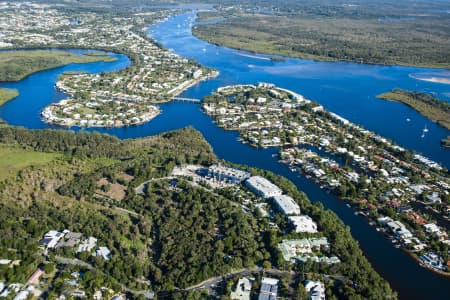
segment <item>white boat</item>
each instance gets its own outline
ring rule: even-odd
[[[423,130],[424,133],[428,132],[429,130],[425,124],[425,126]]]
[[[409,122],[412,120],[410,118],[406,118],[406,121]]]

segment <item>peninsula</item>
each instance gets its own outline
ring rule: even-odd
[[[382,99],[388,100],[397,101],[406,105],[412,108],[418,112],[446,129],[450,130],[450,104],[447,102],[436,98],[428,94],[420,92],[415,92],[407,91],[399,89],[394,89],[393,91],[381,94],[376,97]],[[444,146],[448,145],[443,139],[442,144]],[[447,141],[449,138],[447,136]]]
[[[349,202],[357,212],[366,217],[370,223],[386,234],[393,242],[394,246],[402,247],[413,254],[423,264],[438,272],[449,274],[448,264],[450,257],[448,253],[443,251],[450,243],[448,236],[449,225],[446,219],[450,196],[450,182],[447,171],[440,165],[421,155],[412,153],[381,136],[360,127],[340,116],[328,111],[322,106],[291,91],[279,88],[270,83],[261,83],[257,85],[238,85],[219,88],[214,94],[204,97],[203,110],[214,118],[217,125],[227,130],[238,130],[242,141],[256,147],[280,147],[280,162],[289,166],[293,172],[299,172],[317,183],[324,189]],[[432,207],[435,214],[429,214],[427,207]]]
[[[116,59],[104,54],[92,53],[88,53],[81,55],[65,51],[35,50],[29,51],[16,51],[0,52],[0,82],[14,81],[18,81],[36,72],[54,68],[73,63],[85,63],[103,61],[108,62]]]
[[[13,99],[19,95],[18,91],[15,89],[8,89],[0,88],[0,106]]]

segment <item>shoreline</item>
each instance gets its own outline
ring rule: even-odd
[[[403,248],[404,247],[399,248],[406,253],[406,254],[412,258],[422,267],[437,274],[445,277],[450,278],[450,273],[444,272],[428,266],[425,264],[423,262],[414,252]]]
[[[312,176],[312,175],[301,168],[295,166],[290,160],[281,158],[277,160],[281,165],[285,165],[292,171],[312,181],[320,187],[320,189],[332,195],[338,200],[343,202],[352,209],[355,215],[360,215],[364,217],[369,225],[379,227],[378,215],[374,215],[370,214],[370,208],[365,208],[360,206],[358,200],[340,196],[339,195],[337,188],[330,186],[326,186],[326,179],[325,181],[321,178]],[[207,108],[203,107],[202,111],[213,118],[213,123],[220,128],[226,131],[237,131],[239,135],[237,139],[242,143],[257,148],[263,148],[276,147],[281,151],[283,145],[267,144],[263,146],[254,143],[243,137],[241,132],[243,129],[238,126],[230,127],[224,124],[220,126],[214,110],[220,108],[220,104],[216,106]],[[407,252],[422,266],[426,267],[434,272],[447,277],[450,277],[450,272],[441,271],[425,265],[418,255],[406,248],[406,244],[402,243],[401,239],[397,237],[394,233],[387,230],[381,230],[389,240],[395,240],[399,248]],[[291,143],[292,146],[296,145],[301,148],[305,148],[302,146],[308,144],[304,142],[302,143]],[[226,117],[226,112],[219,115]],[[282,89],[284,91],[289,93],[289,90]],[[354,126],[350,122],[348,126]],[[245,130],[250,130],[247,126]],[[229,96],[227,93],[224,97]],[[255,129],[255,126],[250,129]],[[233,92],[239,92],[239,90]],[[307,162],[303,162],[305,165]],[[331,153],[333,155],[337,154]],[[288,146],[289,144],[284,145]]]
[[[42,111],[41,113],[41,120],[45,123],[50,125],[68,128],[76,127],[83,128],[121,128],[141,125],[151,121],[159,115],[161,114],[161,110],[159,106],[154,104],[159,104],[168,103],[176,100],[173,99],[193,86],[203,81],[219,76],[220,73],[216,70],[212,70],[211,72],[194,80],[187,85],[176,91],[170,98],[164,101],[153,102],[149,104],[155,108],[156,112],[147,118],[138,122],[123,124],[125,123],[117,124],[94,124],[90,125],[74,124],[62,124],[53,122],[52,120],[44,116]],[[56,89],[67,94],[68,96],[73,97],[73,96],[62,88],[55,85]],[[43,109],[45,110],[56,104],[50,104]],[[64,101],[68,99],[64,99],[60,101]],[[140,118],[137,115],[136,118]]]
[[[241,47],[232,46],[224,43],[215,42],[195,33],[195,31],[191,29],[192,36],[193,36],[207,43],[220,47],[227,48],[239,51],[247,52],[251,54],[258,55],[271,55],[281,57],[287,59],[297,59],[308,60],[316,62],[343,63],[351,63],[360,65],[362,64],[376,66],[394,67],[395,66],[412,67],[428,69],[450,70],[450,65],[442,66],[431,64],[411,64],[399,62],[395,63],[391,63],[371,62],[363,61],[363,62],[355,60],[338,59],[322,56],[317,56],[312,54],[299,52],[290,54],[284,54],[281,52],[269,52],[271,51],[261,52],[257,51],[248,49]]]
[[[11,101],[20,95],[19,91],[17,89],[5,88],[0,87],[0,107],[7,103],[7,102]],[[2,97],[4,93],[5,98],[3,100]]]
[[[401,98],[393,99],[391,98],[395,98],[397,94],[396,94],[395,90],[383,93],[376,96],[376,99],[400,103],[412,109],[429,120],[435,123],[441,127],[445,129],[450,130],[450,126],[445,123],[442,122],[442,118],[436,118],[436,116],[432,116],[428,113],[424,112],[420,110],[420,107],[415,107],[415,103],[413,101],[419,102],[419,104],[424,105],[431,105],[433,104],[426,103],[421,100],[413,99],[410,101],[413,103],[409,103],[408,101],[400,99]],[[433,97],[434,100],[439,101],[445,102],[446,101],[442,100]],[[404,90],[399,90],[402,92],[411,93],[411,92]],[[436,110],[441,110],[440,108],[436,107],[431,107]]]
[[[67,125],[55,123],[41,116],[41,120],[46,124],[48,124],[54,126],[62,127],[67,128],[72,128],[76,127],[81,128],[121,128],[141,125],[152,120],[161,114],[161,111],[159,107],[157,107],[157,113],[154,114],[147,119],[135,123],[116,125],[109,125],[105,124],[99,125],[87,125],[75,124]]]
[[[106,52],[102,55],[110,58],[108,59],[99,59],[91,61],[81,62],[74,62],[58,64],[58,65],[40,69],[32,72],[28,73],[16,80],[0,80],[0,84],[3,83],[15,83],[23,80],[37,73],[45,71],[52,70],[72,64],[83,64],[103,62],[108,63],[117,61],[118,59],[109,55]],[[73,54],[67,50],[73,50],[100,51],[107,52],[103,50],[92,49],[70,48],[27,48],[19,49],[0,49],[0,53],[11,52],[18,52],[47,51],[51,52],[53,51],[64,52]],[[82,57],[91,57],[95,58],[97,55],[75,54],[76,55]],[[115,52],[107,51],[116,54]]]

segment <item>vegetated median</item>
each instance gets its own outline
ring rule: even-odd
[[[450,130],[450,104],[425,93],[412,91],[407,91],[399,89],[395,89],[390,92],[384,93],[377,96],[378,99],[390,100],[400,102],[407,105],[426,117],[443,127]],[[445,147],[450,147],[450,136],[442,140],[442,145]]]
[[[0,52],[0,82],[5,82],[18,81],[32,74],[37,72],[54,68],[73,63],[81,63],[98,62],[100,61],[109,62],[117,59],[101,53],[93,52],[87,52],[86,54],[82,55],[60,50],[34,50],[30,51],[12,51]]]
[[[19,95],[19,92],[15,89],[8,89],[0,88],[0,106],[13,99]]]

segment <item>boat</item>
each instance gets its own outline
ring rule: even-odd
[[[429,130],[425,124],[425,126],[423,130],[424,133],[428,132]]]
[[[412,120],[410,118],[406,118],[406,121],[409,122]]]

